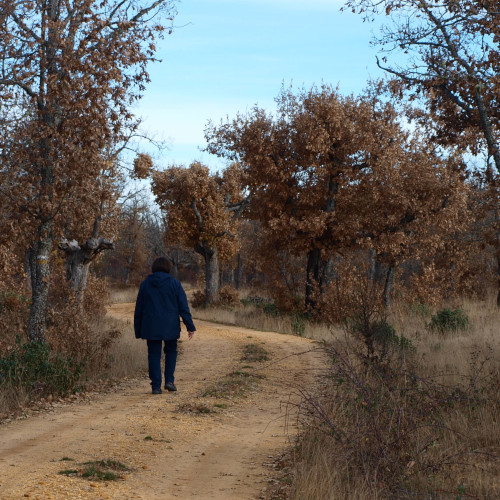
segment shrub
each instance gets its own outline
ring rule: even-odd
[[[297,314],[292,316],[291,323],[291,327],[294,334],[299,336],[303,336],[305,333],[307,317],[303,315]]]
[[[271,316],[276,317],[281,315],[281,311],[275,303],[265,303],[262,308],[263,312],[267,315]]]
[[[368,359],[349,344],[345,346],[331,344],[324,347],[331,362],[329,380],[322,396],[314,396],[304,390],[300,409],[315,437],[329,443],[328,467],[333,471],[342,473],[350,483],[354,480],[365,485],[373,494],[364,498],[449,498],[443,492],[456,488],[455,470],[465,475],[469,471],[481,469],[480,492],[484,484],[495,480],[497,456],[488,452],[499,441],[495,439],[478,441],[465,435],[462,428],[477,425],[478,419],[488,423],[492,415],[497,414],[500,407],[496,374],[477,381],[476,388],[462,382],[445,385],[440,377],[425,376],[419,372],[419,365],[410,358],[402,358],[390,364]],[[384,326],[384,333],[391,336],[392,330]],[[289,498],[312,498],[298,495]],[[486,494],[473,497],[491,498]]]
[[[206,296],[204,292],[199,290],[196,290],[193,294],[193,298],[191,299],[191,303],[192,307],[197,308],[203,307],[205,304],[206,300]]]
[[[226,306],[232,306],[236,305],[240,303],[238,291],[230,286],[223,286],[219,291],[217,305]],[[193,293],[193,296],[190,302],[193,308],[200,308],[206,306],[206,293],[200,290],[198,290]]]
[[[258,307],[262,307],[266,304],[268,304],[271,302],[269,299],[259,296],[252,296],[250,295],[245,298],[241,299],[241,303],[245,306],[254,305],[252,306]]]
[[[363,342],[367,349],[367,357],[371,359],[377,359],[382,360],[386,358],[391,354],[395,352],[408,351],[413,351],[414,347],[413,343],[403,335],[398,336],[393,326],[388,323],[385,319],[373,320],[362,315],[351,318],[347,323],[347,330]]]
[[[239,295],[238,291],[234,288],[230,286],[226,285],[220,289],[219,294],[219,304],[226,306],[233,306],[239,304]]]
[[[431,317],[431,321],[426,326],[428,330],[442,334],[467,330],[469,324],[469,320],[465,312],[461,309],[457,309],[453,310],[449,308],[444,308]]]
[[[52,355],[49,343],[31,342],[21,343],[21,337],[18,336],[13,350],[8,354],[0,359],[0,384],[9,383],[14,386],[19,386],[43,394],[57,394],[66,395],[74,390],[82,372],[83,364],[74,362],[71,358],[65,358],[57,353]]]
[[[417,300],[417,301],[412,304],[410,309],[415,316],[420,317],[427,317],[431,315],[431,308],[428,303],[422,302]]]

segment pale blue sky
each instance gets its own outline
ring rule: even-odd
[[[170,148],[155,160],[163,166],[173,163],[189,164],[192,160],[200,160],[216,170],[223,165],[220,160],[200,151],[205,145],[203,133],[206,122],[210,119],[216,122],[227,116],[231,118],[239,111],[244,112],[256,104],[270,110],[274,108],[274,98],[279,92],[282,82],[297,88],[323,82],[338,86],[343,94],[358,93],[365,87],[368,78],[382,76],[375,63],[376,49],[370,46],[372,24],[363,23],[361,16],[339,11],[343,2],[338,0],[182,0],[178,5],[178,14],[175,20],[176,29],[159,44],[158,57],[163,61],[150,66],[151,82],[135,112],[144,119],[144,130],[168,141]]]

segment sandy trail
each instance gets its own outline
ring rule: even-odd
[[[286,401],[295,398],[299,387],[310,388],[323,364],[322,358],[311,341],[297,337],[196,321],[198,331],[193,341],[183,341],[183,352],[176,371],[177,392],[151,396],[148,378],[126,383],[115,393],[98,395],[89,401],[73,403],[30,418],[0,426],[0,498],[5,500],[27,498],[43,500],[54,499],[184,499],[188,498],[230,500],[259,498],[268,481],[270,470],[265,464],[288,443],[285,421],[289,424],[288,433],[293,432],[294,418],[286,419]],[[214,407],[215,399],[201,396],[217,380],[241,366],[242,348],[249,343],[261,344],[271,355],[270,362],[257,364],[260,373],[266,377],[246,397],[220,401],[226,408]],[[113,458],[132,468],[124,480],[109,482],[90,481],[58,474],[61,470],[75,468],[84,461]],[[133,304],[118,304],[111,307],[111,315],[130,321],[133,311]],[[212,409],[208,414],[179,412],[179,406],[197,407],[201,404]],[[60,461],[65,457],[75,461]]]

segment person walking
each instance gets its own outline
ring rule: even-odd
[[[153,394],[161,394],[162,373],[161,368],[161,361],[162,343],[165,356],[164,388],[169,391],[176,391],[174,374],[177,360],[177,341],[181,335],[180,316],[187,329],[189,339],[192,339],[196,329],[189,308],[185,292],[180,282],[171,276],[171,263],[166,257],[159,257],[152,263],[152,273],[141,283],[136,302],[134,317],[135,338],[147,340],[148,353],[149,375]]]

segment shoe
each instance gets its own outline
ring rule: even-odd
[[[173,382],[168,382],[170,383],[165,383],[165,384],[164,388],[169,391],[177,391],[177,389]]]
[[[159,388],[157,389],[152,389],[152,394],[162,394],[162,390]]]

